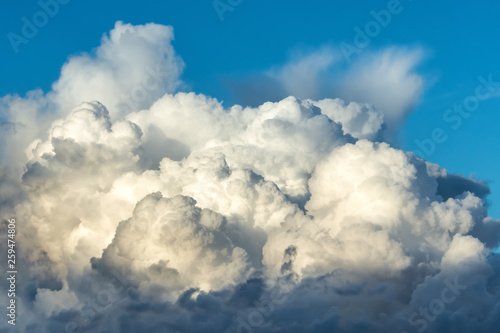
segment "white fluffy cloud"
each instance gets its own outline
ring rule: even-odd
[[[184,65],[181,58],[176,55],[171,43],[174,37],[172,27],[153,24],[138,26],[117,22],[113,30],[103,35],[100,46],[93,52],[70,57],[62,68],[60,77],[53,85],[51,91],[45,94],[39,90],[29,91],[24,98],[13,94],[0,98],[0,119],[7,119],[0,136],[3,144],[0,153],[3,161],[9,160],[11,164],[26,163],[24,150],[33,140],[45,137],[53,121],[64,117],[75,107],[82,103],[97,100],[106,105],[112,119],[122,118],[126,113],[148,107],[167,92],[173,92],[183,85],[180,78]]]
[[[287,89],[306,99],[291,97],[250,107],[235,106],[225,109],[218,100],[194,93],[176,93],[183,65],[171,46],[172,28],[156,25],[135,26],[119,23],[103,38],[96,54],[70,58],[50,93],[32,92],[25,97],[9,96],[2,98],[1,110],[11,129],[11,148],[2,151],[0,207],[19,221],[18,245],[22,250],[23,280],[19,281],[19,297],[23,310],[22,329],[30,333],[37,325],[52,333],[76,326],[90,332],[235,332],[259,327],[264,332],[374,331],[409,331],[423,327],[433,333],[447,327],[486,332],[495,332],[500,306],[500,260],[489,251],[499,243],[500,222],[489,218],[482,200],[489,190],[484,183],[445,170],[382,141],[388,127],[395,129],[406,117],[421,89],[422,79],[411,71],[420,58],[414,53],[390,51],[373,56],[378,61],[355,65],[344,93],[361,88],[352,102],[321,97],[313,83],[335,59],[327,50],[274,73],[288,82]],[[456,283],[453,303],[441,300],[449,283]],[[434,305],[439,307],[429,320],[418,309]],[[158,89],[152,87],[156,77],[149,72],[160,63]],[[384,98],[384,92],[394,86],[400,90],[396,97]],[[312,90],[302,91],[295,78],[309,82]],[[265,313],[266,323],[258,323],[254,313]],[[272,291],[281,291],[279,299],[272,296]]]
[[[147,108],[158,98],[167,92],[174,92],[181,84],[179,77],[182,72],[184,65],[181,59],[176,55],[171,43],[174,38],[173,28],[155,24],[149,24],[142,26],[134,26],[117,22],[114,28],[109,34],[102,37],[101,44],[93,55],[85,54],[73,57],[63,66],[59,80],[54,83],[51,96],[55,103],[63,110],[71,109],[83,101],[97,100],[106,105],[113,117],[138,109]]]
[[[383,116],[384,132],[376,139],[397,143],[398,130],[415,108],[424,86],[424,78],[415,69],[424,59],[425,51],[420,48],[409,49],[392,47],[365,54],[345,69],[342,56],[331,48],[324,47],[309,53],[298,54],[283,66],[278,66],[242,81],[230,81],[232,90],[238,100],[245,104],[256,105],[268,100],[279,100],[291,95],[297,97],[307,99],[341,98],[349,103],[349,112],[343,112],[342,117],[351,123],[351,129],[363,136],[364,132],[380,125]],[[354,120],[359,118],[357,109],[371,108],[369,121]],[[326,108],[335,113],[336,103],[323,104]],[[342,113],[338,111],[337,118]],[[365,128],[361,130],[362,122]],[[365,137],[371,139],[375,137]]]
[[[119,224],[112,243],[104,250],[102,261],[114,268],[123,265],[135,273],[139,289],[151,288],[150,284],[155,284],[154,292],[158,294],[159,288],[165,288],[165,298],[169,298],[169,292],[174,294],[170,300],[175,301],[181,292],[195,286],[205,291],[218,290],[247,278],[251,272],[246,251],[234,245],[227,233],[227,221],[223,216],[210,210],[197,208],[194,199],[178,195],[169,199],[163,198],[159,192],[147,196],[138,203],[134,210],[133,217]]]
[[[305,207],[310,217],[309,222],[302,217],[289,219],[283,227],[273,233],[265,246],[264,261],[274,268],[274,275],[278,274],[281,267],[277,261],[288,246],[294,246],[297,250],[294,266],[299,276],[316,276],[330,273],[338,269],[354,271],[359,275],[390,277],[401,273],[412,266],[439,266],[439,261],[451,246],[454,235],[466,235],[481,216],[478,211],[484,210],[481,200],[469,193],[462,198],[451,198],[443,202],[437,195],[437,180],[426,173],[426,163],[415,156],[390,147],[386,143],[379,144],[361,140],[354,144],[344,145],[318,164],[309,182],[310,198]]]
[[[386,138],[394,140],[398,130],[417,105],[418,99],[423,90],[424,80],[422,76],[415,72],[415,68],[423,59],[424,51],[420,49],[411,50],[390,48],[373,55],[369,55],[354,64],[336,86],[335,91],[338,96],[345,99],[373,104],[378,109],[382,111],[387,129]]]

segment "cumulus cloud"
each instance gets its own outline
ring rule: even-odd
[[[367,56],[354,64],[347,72],[343,79],[337,85],[335,90],[339,97],[349,100],[370,103],[383,112],[387,130],[386,137],[394,142],[398,130],[417,105],[419,97],[423,90],[424,79],[421,75],[415,72],[415,67],[419,65],[424,56],[424,51],[420,49],[406,49],[390,48],[376,54]]]
[[[480,180],[455,174],[385,142],[409,114],[422,88],[421,76],[412,72],[420,59],[419,52],[383,51],[347,70],[343,94],[352,94],[359,86],[358,95],[344,100],[320,93],[324,72],[338,60],[328,49],[274,70],[272,77],[280,89],[295,95],[248,106],[223,107],[220,101],[200,94],[179,92],[183,62],[172,49],[173,29],[157,25],[134,26],[118,22],[113,30],[103,38],[95,54],[70,57],[52,91],[2,97],[1,107],[6,140],[14,145],[2,151],[0,208],[18,221],[19,266],[23,273],[18,285],[19,325],[24,332],[256,332],[416,332],[495,332],[500,314],[500,259],[490,251],[499,244],[500,222],[489,217],[484,201],[490,189]],[[155,64],[162,64],[158,89],[152,89]],[[393,87],[400,89],[394,97],[384,95]],[[3,252],[7,233],[1,230]],[[304,91],[299,82],[309,82]],[[2,321],[0,331],[9,329]]]
[[[298,54],[291,58],[285,65],[276,67],[244,80],[227,80],[238,101],[245,104],[256,105],[269,100],[280,100],[290,95],[306,99],[341,98],[353,105],[361,103],[358,108],[368,107],[376,109],[384,117],[385,133],[379,140],[384,140],[397,145],[397,134],[403,123],[416,107],[419,97],[423,90],[424,78],[414,70],[424,59],[425,51],[420,48],[407,49],[403,48],[391,47],[374,52],[365,54],[346,68],[340,54],[331,48],[323,48],[307,53]],[[356,110],[351,110],[346,116]]]
[[[71,109],[82,101],[97,100],[105,104],[112,114],[117,116],[135,109],[147,108],[158,98],[167,92],[172,92],[177,90],[181,84],[179,77],[182,72],[184,65],[181,59],[176,55],[171,43],[174,39],[173,28],[155,24],[149,24],[142,26],[134,26],[117,22],[113,30],[103,36],[100,45],[93,54],[84,54],[73,57],[63,66],[59,80],[54,83],[51,95],[57,104],[64,110]]]
[[[210,210],[197,208],[194,199],[178,195],[169,199],[163,198],[159,192],[147,196],[138,203],[134,210],[132,218],[120,223],[112,243],[104,250],[101,261],[94,261],[94,265],[102,269],[104,265],[115,268],[123,265],[137,275],[136,279],[140,290],[148,288],[153,295],[164,294],[163,298],[175,301],[182,292],[195,286],[204,291],[217,290],[246,279],[251,272],[246,253],[243,249],[234,245],[227,233],[227,220],[221,215]],[[130,243],[135,243],[138,245],[131,248]]]
[[[122,118],[126,113],[148,107],[167,92],[174,92],[183,86],[180,76],[185,65],[182,60],[175,52],[171,44],[174,38],[172,27],[153,24],[138,26],[117,22],[113,30],[103,35],[100,46],[92,52],[70,57],[62,68],[60,77],[52,86],[52,90],[46,93],[39,90],[30,91],[23,97],[16,95],[3,96],[0,100],[0,118],[8,129],[1,132],[1,141],[5,142],[0,151],[3,160],[8,160],[12,163],[26,163],[25,148],[34,140],[44,137],[52,122],[66,116],[70,110],[82,103],[97,100],[106,105],[112,119]]]

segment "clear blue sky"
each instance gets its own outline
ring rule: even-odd
[[[181,1],[119,1],[73,0],[59,9],[27,44],[19,45],[19,52],[15,53],[7,36],[10,31],[21,35],[22,17],[32,18],[41,9],[36,1],[6,1],[0,13],[0,96],[12,93],[22,94],[37,87],[48,91],[52,82],[58,78],[61,66],[69,56],[97,47],[103,33],[109,31],[117,20],[135,24],[153,22],[173,26],[176,34],[175,49],[187,65],[182,79],[188,83],[193,91],[215,97],[229,105],[239,102],[228,87],[225,78],[245,77],[285,63],[293,50],[318,48],[327,45],[337,47],[342,41],[351,42],[354,35],[353,26],[363,26],[372,19],[369,11],[386,8],[388,1],[332,1],[244,0],[230,11],[224,13],[224,21],[220,20],[211,0]],[[497,145],[500,141],[500,97],[481,101],[477,110],[456,129],[443,120],[443,114],[456,103],[462,103],[466,97],[473,95],[480,76],[500,82],[500,3],[492,0],[480,1],[460,1],[402,0],[401,4],[404,9],[374,38],[368,48],[375,50],[388,46],[420,46],[427,50],[426,60],[418,67],[418,71],[427,81],[418,106],[401,133],[402,147],[407,150],[416,151],[415,140],[428,139],[434,128],[442,128],[448,138],[444,143],[436,144],[435,152],[426,158],[452,171],[488,181],[492,189],[490,215],[500,219],[500,176],[496,165],[500,163],[500,155]]]

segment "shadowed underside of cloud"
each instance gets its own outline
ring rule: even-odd
[[[489,218],[483,200],[490,191],[484,182],[454,174],[390,145],[391,135],[410,113],[423,83],[412,70],[420,58],[418,51],[387,50],[348,68],[340,78],[329,79],[321,73],[337,60],[328,49],[270,72],[269,86],[287,94],[246,107],[236,105],[225,109],[218,100],[195,93],[173,93],[181,84],[182,62],[172,49],[173,29],[158,25],[133,26],[119,23],[104,39],[96,54],[70,58],[50,93],[30,92],[25,97],[7,96],[0,101],[3,124],[16,129],[2,136],[7,148],[2,153],[0,208],[18,221],[19,270],[23,272],[18,283],[18,327],[25,332],[439,332],[496,332],[500,316],[500,259],[490,251],[499,243],[500,222]],[[331,83],[331,94],[352,94],[348,101],[323,97],[321,79]],[[401,91],[387,100],[382,92],[396,86]],[[2,228],[2,251],[6,250],[5,232]],[[6,302],[7,291],[3,289],[0,300]],[[10,329],[3,320],[0,332]],[[158,73],[150,72],[159,63]],[[300,82],[308,83],[303,91]]]

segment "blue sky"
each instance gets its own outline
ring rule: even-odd
[[[230,82],[246,79],[254,74],[285,65],[295,53],[327,47],[338,50],[341,42],[353,43],[354,27],[363,27],[374,18],[369,13],[387,8],[388,1],[240,1],[233,1],[232,11],[225,11],[221,20],[212,1],[95,1],[71,0],[59,9],[27,44],[19,45],[19,53],[15,52],[7,36],[10,31],[21,35],[22,17],[32,18],[41,8],[36,1],[7,2],[0,14],[1,47],[0,60],[0,95],[16,93],[21,94],[36,88],[48,91],[52,82],[58,79],[61,66],[71,55],[89,51],[98,46],[102,34],[112,29],[117,19],[134,25],[152,22],[174,26],[176,39],[173,45],[186,64],[182,79],[189,85],[186,89],[209,95],[223,101],[226,106],[242,102],[230,88]],[[500,155],[496,146],[499,141],[500,97],[493,97],[481,102],[477,109],[455,129],[443,120],[446,110],[473,94],[481,76],[487,78],[491,75],[493,81],[500,81],[499,47],[500,3],[493,1],[463,2],[414,0],[401,2],[401,12],[393,16],[391,22],[376,35],[362,52],[371,52],[392,46],[421,48],[425,53],[416,70],[425,80],[424,90],[415,109],[400,134],[401,148],[412,151],[418,150],[415,140],[429,139],[434,128],[441,128],[447,137],[445,142],[436,144],[434,153],[424,157],[454,172],[471,175],[488,182],[492,190],[490,216],[500,219],[500,177],[497,171]],[[342,66],[349,66],[344,58]]]

